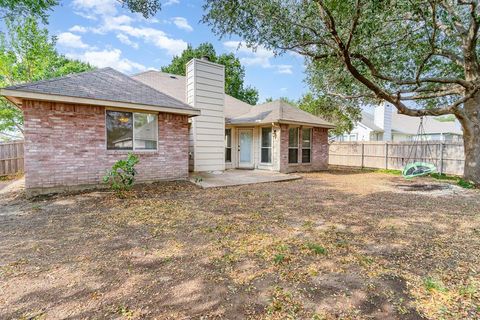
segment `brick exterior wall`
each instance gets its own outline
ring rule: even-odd
[[[25,180],[27,192],[32,195],[47,192],[80,189],[91,186],[100,185],[105,172],[118,160],[126,157],[128,151],[118,151],[106,150],[105,107],[40,101],[25,100],[23,104],[24,118],[25,152]],[[177,115],[166,113],[158,113],[158,151],[143,151],[135,152],[139,157],[140,161],[137,167],[138,172],[137,181],[142,182],[161,180],[184,179],[188,177],[188,117],[184,115]]]
[[[280,172],[286,173],[293,172],[304,172],[325,170],[328,169],[328,129],[316,127],[312,128],[311,160],[311,162],[303,164],[301,163],[302,159],[301,155],[302,127],[299,127],[299,140],[298,163],[294,164],[288,163],[289,126],[286,124],[280,124]]]

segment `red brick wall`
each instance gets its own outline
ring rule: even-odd
[[[105,173],[118,159],[126,158],[128,151],[118,151],[106,150],[105,114],[105,108],[100,106],[79,105],[40,101],[23,101],[25,140],[25,175],[27,191],[33,194],[45,192],[53,188],[61,190],[68,189],[78,189],[79,186],[96,185],[100,184]],[[188,116],[160,113],[158,117],[158,131],[159,142],[157,151],[145,151],[135,152],[139,157],[137,181],[146,181],[184,179],[188,177]]]
[[[325,170],[328,168],[328,129],[316,127],[312,128],[311,162],[309,163],[302,164],[301,149],[302,134],[301,127],[299,129],[299,144],[298,159],[299,163],[293,164],[288,163],[288,153],[289,131],[289,125],[281,124],[280,129],[281,130],[280,137],[280,172],[288,173],[289,172],[303,172]]]

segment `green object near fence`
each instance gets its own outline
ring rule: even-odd
[[[405,167],[402,173],[403,177],[407,179],[430,174],[436,172],[436,167],[435,165],[431,163],[421,162],[415,162],[407,165]]]

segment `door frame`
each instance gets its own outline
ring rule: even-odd
[[[254,167],[254,147],[255,143],[254,138],[254,129],[252,128],[238,128],[237,131],[238,146],[237,149],[237,166],[238,168],[249,169],[253,169]],[[252,139],[250,154],[250,159],[251,159],[250,163],[241,163],[240,160],[241,156],[240,155],[240,135],[241,131],[245,131],[250,132]]]

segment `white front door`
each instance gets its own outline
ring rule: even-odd
[[[238,129],[239,148],[238,167],[241,168],[253,168],[253,129]]]

